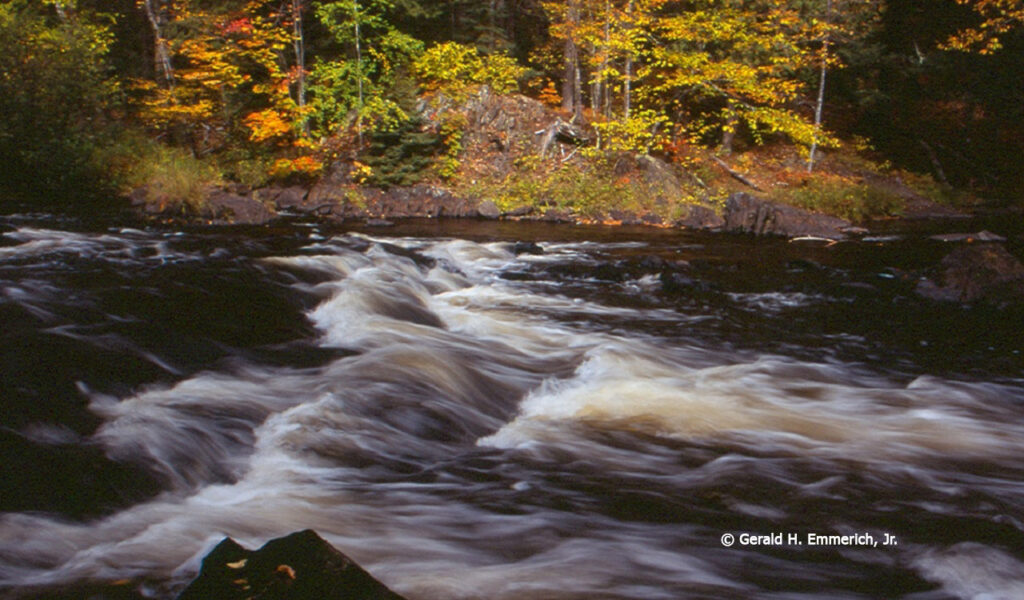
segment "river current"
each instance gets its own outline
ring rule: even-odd
[[[951,249],[916,232],[895,232],[832,245],[650,229],[593,229],[505,223],[408,223],[392,229],[359,231],[302,221],[273,227],[177,230],[96,227],[40,215],[13,215],[0,220],[0,597],[75,597],[82,590],[128,589],[132,597],[171,598],[196,574],[202,556],[227,535],[249,547],[310,527],[409,600],[534,600],[902,598],[917,600],[1024,598],[1024,370],[1019,310],[934,305],[913,296],[913,275]],[[813,536],[840,536],[821,546]]]

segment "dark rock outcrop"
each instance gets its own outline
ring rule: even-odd
[[[575,221],[571,213],[567,210],[555,208],[548,208],[540,219],[547,222],[564,223],[571,223]]]
[[[456,196],[446,189],[434,185],[420,184],[406,187],[378,188],[360,188],[346,182],[339,182],[329,177],[322,180],[311,189],[300,209],[320,215],[331,215],[342,218],[355,218],[378,217],[397,218],[424,217],[428,218],[445,217],[476,217],[481,215],[477,202]],[[494,206],[494,218],[500,215]]]
[[[493,201],[487,200],[482,202],[477,209],[478,215],[483,218],[492,219],[498,219],[501,215],[501,211]]]
[[[986,243],[964,245],[954,250],[941,261],[936,271],[931,277],[920,280],[915,289],[917,294],[930,300],[970,304],[980,302],[998,305],[1024,302],[1024,265],[999,244]]]
[[[692,229],[719,229],[725,225],[725,220],[712,209],[704,206],[694,205],[689,208],[689,212],[683,217],[676,220],[675,225],[681,227]]]
[[[310,208],[307,202],[308,189],[300,186],[279,187],[275,186],[264,188],[252,192],[255,199],[274,205],[278,211],[287,210],[301,212],[305,212]]]
[[[250,195],[244,195],[221,189],[215,189],[208,193],[201,216],[209,218],[218,223],[225,224],[244,224],[253,225],[266,223],[273,219],[276,215],[262,202]]]
[[[851,225],[848,221],[835,217],[811,212],[794,207],[775,203],[755,197],[745,193],[737,193],[729,197],[726,204],[724,229],[728,231],[751,233],[758,235],[777,235],[790,237],[811,236],[837,239],[845,237],[843,230]]]
[[[375,579],[348,557],[330,545],[312,530],[306,530],[272,540],[256,551],[248,551],[230,538],[223,540],[203,559],[200,574],[179,596],[177,600],[245,600],[258,598],[264,600],[404,600],[400,596]]]
[[[631,211],[625,211],[613,209],[608,214],[610,220],[623,225],[641,225],[643,222],[637,214]]]
[[[242,186],[226,187],[211,186],[203,191],[202,201],[198,203],[198,217],[215,224],[239,224],[254,225],[267,223],[276,217],[276,213],[262,199],[259,193],[252,193]],[[188,213],[179,201],[172,201],[166,194],[150,185],[144,185],[129,191],[128,198],[132,209],[144,215],[180,217]]]

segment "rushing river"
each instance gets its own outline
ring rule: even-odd
[[[90,227],[49,217],[22,215],[0,219],[0,597],[83,597],[87,588],[171,599],[196,572],[202,555],[226,535],[249,547],[293,531],[311,527],[396,591],[413,600],[793,599],[797,598],[1024,599],[1024,365],[1020,311],[932,305],[912,295],[914,271],[935,263],[950,247],[908,231],[830,245],[648,229],[593,229],[502,223],[408,223],[393,229],[357,231],[300,222],[268,228],[174,230]],[[817,546],[812,535],[850,537]]]

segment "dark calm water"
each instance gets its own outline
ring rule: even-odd
[[[466,222],[422,222],[363,232],[300,222],[259,229],[172,230],[95,227],[45,216],[0,217],[0,597],[172,597],[196,572],[201,556],[226,535],[250,546],[305,527],[316,530],[409,600],[498,599],[1024,599],[1024,314],[1019,310],[930,305],[911,294],[917,271],[935,263],[951,248],[906,227],[835,245],[668,231]],[[854,535],[856,544],[811,546],[809,535]],[[1021,224],[1003,224],[1011,250],[1021,256]],[[536,241],[544,254],[513,254],[516,241]],[[754,546],[746,535],[780,536]]]

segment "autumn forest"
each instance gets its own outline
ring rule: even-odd
[[[845,152],[960,194],[1017,201],[1021,187],[1020,156],[1024,156],[1024,4],[1018,0],[562,0],[425,1],[421,0],[5,0],[0,6],[0,152],[4,156],[0,184],[8,193],[63,198],[93,191],[101,196],[160,178],[187,188],[196,181],[231,181],[251,185],[316,179],[336,160],[349,160],[358,182],[397,186],[419,180],[449,181],[461,177],[464,125],[456,110],[441,120],[423,121],[423,107],[442,99],[455,107],[484,86],[494,94],[522,94],[547,106],[567,123],[593,131],[588,152],[651,155],[692,170],[700,182],[699,155],[736,156],[782,148],[793,156],[789,166],[811,178],[822,157]],[[380,145],[406,147],[398,156],[379,150]]]

